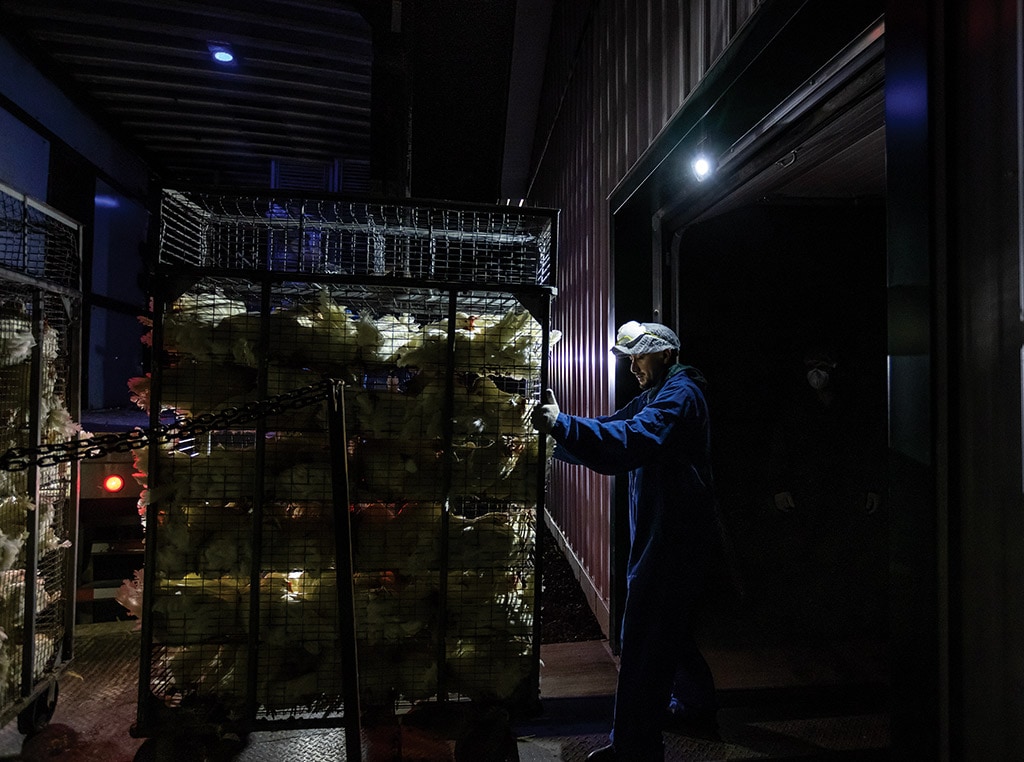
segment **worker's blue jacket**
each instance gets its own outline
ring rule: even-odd
[[[627,570],[628,587],[646,588],[648,583],[660,590],[665,582],[679,593],[695,593],[703,580],[704,567],[715,529],[708,409],[702,388],[704,380],[697,369],[677,363],[671,367],[660,387],[645,390],[622,408],[608,416],[585,418],[560,413],[550,433],[559,446],[553,456],[605,474],[629,473],[629,501],[630,553]]]

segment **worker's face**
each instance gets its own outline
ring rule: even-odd
[[[636,378],[642,390],[657,386],[664,377],[671,362],[672,351],[668,350],[630,356],[630,369]]]

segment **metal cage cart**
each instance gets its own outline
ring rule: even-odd
[[[81,226],[51,208],[0,183],[0,453],[70,440],[78,436],[81,296],[80,274]],[[18,730],[27,734],[43,728],[53,714],[59,690],[58,677],[72,658],[75,602],[75,552],[77,528],[77,462],[18,465],[17,459],[7,460],[0,474],[0,723],[17,716]]]
[[[186,422],[186,435],[149,448],[144,460],[147,537],[137,735],[156,736],[181,719],[238,731],[319,726],[358,728],[358,709],[404,713],[419,705],[455,702],[524,707],[539,701],[537,530],[544,489],[544,445],[528,422],[546,380],[554,270],[557,213],[551,210],[286,196],[273,192],[235,195],[167,190],[162,197],[155,285],[152,374],[131,383],[154,423],[169,411]],[[314,392],[326,378],[343,388],[343,426],[330,426]],[[350,587],[353,630],[346,629],[343,589]],[[357,654],[357,668],[343,667],[348,652]]]

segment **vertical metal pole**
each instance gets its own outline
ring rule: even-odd
[[[36,509],[28,512],[27,521],[28,536],[24,548],[26,563],[24,575],[24,622],[22,652],[21,695],[26,698],[32,691],[36,633],[36,608],[37,600],[36,579],[38,574],[40,471],[40,465],[33,465],[28,472],[28,492]],[[31,447],[40,444],[42,427],[41,414],[41,391],[43,383],[43,359],[42,355],[44,323],[43,316],[43,301],[41,291],[34,289],[32,303],[33,333],[35,341],[31,357],[31,384],[29,420],[29,439]]]
[[[533,640],[531,664],[531,686],[536,688],[535,700],[538,705],[540,701],[540,655],[542,635],[541,621],[544,544],[547,540],[546,521],[546,491],[548,460],[548,438],[546,434],[535,432],[538,439],[537,458],[536,489],[537,501],[535,510],[534,575],[534,603],[532,611],[533,625]],[[540,364],[539,404],[543,404],[543,395],[549,384],[550,322],[552,293],[547,290],[538,301],[541,306],[540,314],[535,316],[542,327],[542,342]]]
[[[342,382],[332,381],[328,405],[328,415],[332,472],[332,493],[336,559],[335,563],[342,659],[346,759],[355,762],[361,759],[361,722],[360,693],[354,600],[351,522],[344,401],[344,386]]]
[[[260,586],[262,575],[262,519],[264,498],[263,479],[265,465],[266,433],[267,426],[265,416],[260,416],[255,423],[255,454],[254,496],[251,517],[251,556],[246,673],[246,721],[255,721],[259,702],[256,689],[258,679],[261,609],[263,602]],[[271,285],[269,278],[264,278],[261,289],[260,325],[257,386],[257,399],[266,399],[270,339]]]
[[[438,600],[438,649],[437,653],[438,681],[438,701],[444,703],[447,699],[446,671],[447,655],[447,585],[449,558],[450,505],[454,452],[453,442],[454,436],[455,348],[458,292],[454,289],[449,292],[445,398],[443,406],[443,488],[440,533],[439,591]]]
[[[153,501],[153,495],[157,493],[155,488],[159,483],[159,452],[161,444],[159,434],[162,388],[163,321],[168,287],[165,278],[159,278],[156,283],[153,305],[152,355],[153,361],[150,390],[149,435],[147,458],[148,466],[147,486],[149,501],[145,508],[145,532],[143,590],[140,643],[138,694],[136,722],[132,729],[132,736],[147,736],[153,733],[153,717],[159,715],[159,706],[153,706],[151,689],[153,648],[153,611],[155,595],[157,550],[159,541],[159,504]]]
[[[63,297],[63,303],[68,320],[65,339],[67,343],[68,370],[65,403],[73,421],[81,421],[82,372],[82,347],[85,328],[83,318],[83,275],[82,271],[83,225],[75,225],[74,236],[77,277],[73,287],[76,292],[75,297]],[[70,661],[74,655],[74,637],[76,618],[77,569],[79,557],[80,460],[76,458],[69,463],[69,488],[66,497],[66,536],[74,539],[68,554],[64,591],[67,597],[65,609],[65,627],[61,655],[62,662]]]
[[[65,626],[62,643],[61,660],[65,662],[73,659],[76,609],[77,569],[79,549],[79,484],[80,460],[76,458],[69,463],[68,490],[65,496],[66,536],[74,539],[68,554],[64,585],[65,603]],[[81,347],[82,343],[81,320],[82,300],[65,298],[63,302],[68,320],[67,336],[68,376],[66,394],[66,405],[73,421],[79,421],[81,413],[80,392]],[[81,251],[79,230],[79,252]],[[74,438],[81,438],[79,432]]]

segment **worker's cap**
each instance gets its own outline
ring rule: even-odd
[[[663,324],[655,323],[640,323],[636,321],[629,321],[618,329],[615,343],[611,350],[617,357],[621,357],[651,353],[669,349],[676,350],[680,349],[680,342],[675,332]]]

